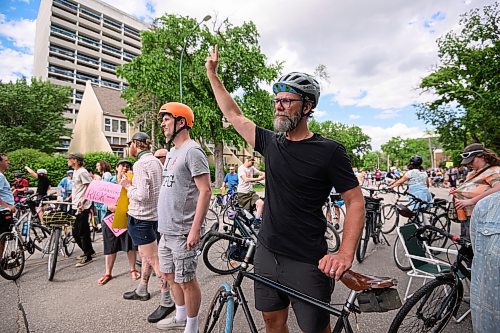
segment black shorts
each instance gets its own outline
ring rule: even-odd
[[[317,265],[301,262],[271,252],[258,242],[254,258],[255,272],[281,284],[292,288],[300,292],[325,302],[330,302],[331,294],[334,287],[334,280],[328,277],[318,269]],[[289,297],[285,294],[265,286],[258,282],[254,282],[255,305],[257,310],[265,312],[275,311],[285,309],[291,302],[299,326],[302,331],[308,333],[318,332],[324,329],[330,323],[329,313],[318,309],[293,297]]]

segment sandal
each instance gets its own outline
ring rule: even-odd
[[[101,286],[104,285],[112,279],[112,276],[108,274],[104,274],[98,281],[97,284]]]
[[[141,278],[141,273],[139,273],[136,269],[132,269],[131,271],[130,269],[130,273],[132,280],[137,280]]]

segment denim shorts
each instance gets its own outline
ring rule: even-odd
[[[159,240],[159,235],[157,231],[158,227],[158,221],[146,221],[137,219],[131,216],[128,216],[128,232],[132,240],[133,245],[136,246],[146,245]]]

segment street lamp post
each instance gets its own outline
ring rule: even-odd
[[[180,96],[180,100],[181,104],[183,102],[182,87],[182,67],[183,55],[186,49],[187,43],[187,41],[192,34],[202,23],[207,21],[211,19],[211,15],[206,15],[190,32],[188,36],[185,38],[183,48],[181,54],[179,68],[179,76]]]

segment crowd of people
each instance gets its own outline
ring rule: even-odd
[[[412,156],[404,173],[394,167],[387,171],[361,172],[356,176],[343,144],[309,131],[308,123],[319,101],[320,87],[314,77],[304,73],[294,72],[284,75],[273,86],[274,132],[260,127],[244,115],[217,75],[218,51],[216,46],[205,61],[206,72],[220,110],[246,142],[264,157],[266,173],[254,168],[254,158],[247,158],[236,174],[234,165],[224,179],[223,190],[237,191],[241,206],[256,206],[256,218],[262,219],[254,261],[255,272],[325,302],[330,302],[333,285],[352,264],[365,219],[364,201],[360,186],[385,181],[393,188],[407,183],[409,192],[425,201],[432,202],[429,187],[432,178],[446,177],[446,173],[429,173],[423,169],[421,156]],[[144,132],[135,133],[129,143],[129,155],[136,158],[135,164],[121,159],[113,168],[105,161],[98,161],[93,178],[84,165],[84,156],[76,151],[67,156],[68,165],[71,169],[58,185],[63,200],[70,201],[76,218],[72,234],[83,253],[78,259],[76,267],[82,267],[92,262],[95,254],[90,237],[88,218],[91,202],[85,199],[85,192],[94,178],[118,184],[126,190],[128,201],[127,232],[116,235],[102,222],[105,260],[104,275],[96,282],[101,286],[113,279],[112,271],[118,252],[127,252],[131,278],[139,281],[136,288],[123,294],[123,299],[141,301],[150,299],[149,283],[153,270],[159,280],[160,298],[158,306],[146,319],[162,330],[181,329],[188,333],[198,332],[201,293],[197,275],[197,250],[203,230],[203,223],[212,193],[207,157],[197,142],[189,136],[195,121],[193,110],[185,104],[170,102],[160,108],[161,127],[171,151],[160,149],[153,153],[150,137]],[[447,172],[456,207],[467,209],[467,218],[462,225],[464,237],[471,237],[476,255],[472,269],[471,303],[475,331],[485,332],[498,320],[499,306],[498,280],[500,227],[498,208],[498,191],[500,187],[500,164],[497,154],[480,144],[467,146],[461,155],[463,168],[453,168]],[[255,307],[262,312],[267,332],[287,332],[288,309],[291,304],[300,329],[305,332],[330,332],[329,314],[255,282],[254,289]],[[342,243],[337,253],[328,255],[324,234],[327,226],[321,208],[333,187],[347,205]],[[16,175],[12,190],[3,173],[9,166],[8,155],[0,153],[0,211],[15,212],[15,195],[25,192],[28,184]],[[50,187],[46,170],[40,169],[35,172],[26,166],[26,171],[38,180],[38,194],[45,195]],[[264,201],[253,191],[252,184],[266,178]],[[116,212],[117,206],[99,205],[103,217]],[[140,256],[140,274],[136,268],[137,252]],[[1,213],[0,225],[4,231],[5,214]],[[459,171],[468,168],[473,171],[467,173]]]

